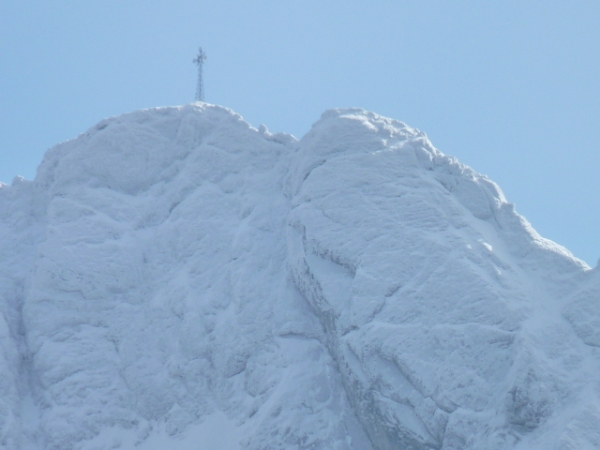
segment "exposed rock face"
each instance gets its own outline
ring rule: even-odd
[[[106,120],[82,135],[49,151],[32,182],[21,180],[0,188],[0,439],[6,449],[150,448],[158,435],[184,449],[184,437],[197,430],[193,448],[210,438],[206,425],[218,417],[231,442],[242,449],[580,449],[600,446],[600,276],[564,249],[540,237],[505,199],[496,184],[436,150],[423,134],[398,122],[358,109],[328,111],[300,141],[288,135],[253,129],[233,112],[217,106],[198,104],[175,108],[152,109]]]

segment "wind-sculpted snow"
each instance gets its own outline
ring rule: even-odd
[[[400,123],[359,109],[329,110],[300,141],[289,135],[253,128],[230,110],[204,103],[181,107],[153,109],[112,118],[48,152],[33,182],[18,179],[0,188],[0,370],[0,444],[7,449],[193,448],[386,450],[391,449],[581,449],[600,447],[600,277],[562,247],[540,237],[506,200],[496,184],[436,150],[423,134]]]

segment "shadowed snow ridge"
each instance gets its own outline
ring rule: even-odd
[[[585,449],[600,447],[600,276],[563,248],[539,236],[490,180],[436,150],[422,133],[399,122],[359,109],[328,110],[300,141],[289,135],[250,127],[240,116],[223,107],[200,103],[181,107],[151,109],[104,120],[85,133],[48,151],[33,182],[18,179],[0,187],[0,447],[10,449],[178,448],[387,450],[396,449]]]

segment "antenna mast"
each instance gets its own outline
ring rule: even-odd
[[[192,62],[198,65],[198,79],[197,83],[196,96],[195,101],[204,101],[203,73],[203,64],[207,57],[200,46],[196,59]]]

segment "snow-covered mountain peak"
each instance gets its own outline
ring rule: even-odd
[[[5,448],[84,449],[100,448],[361,449],[597,448],[600,440],[599,277],[562,247],[540,237],[490,180],[435,149],[424,134],[397,121],[356,108],[328,110],[302,139],[250,126],[239,115],[223,107],[198,103],[179,107],[150,109],[104,120],[76,138],[48,151],[33,182],[21,180],[0,188],[0,371],[0,441]]]

